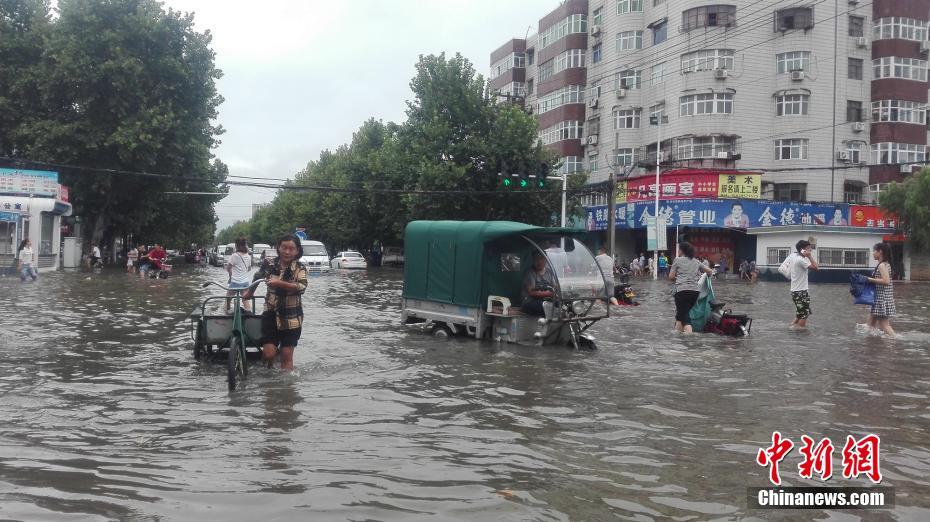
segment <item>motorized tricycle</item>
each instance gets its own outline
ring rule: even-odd
[[[599,320],[609,316],[609,301],[606,280],[591,252],[577,238],[585,232],[573,229],[540,227],[509,221],[413,221],[406,226],[404,247],[405,257],[402,320],[404,324],[420,324],[437,336],[465,335],[476,338],[539,345],[556,344],[595,348],[595,340],[587,330]],[[539,307],[523,306],[529,303],[527,292],[528,271],[534,270],[534,256],[543,256],[552,293]]]

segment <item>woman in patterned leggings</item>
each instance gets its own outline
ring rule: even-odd
[[[879,262],[868,282],[875,284],[875,299],[870,311],[868,325],[873,328],[879,328],[890,337],[894,337],[895,333],[890,324],[890,318],[894,316],[896,312],[893,291],[893,284],[891,278],[891,268],[890,264],[891,254],[891,246],[887,243],[878,243],[873,248],[873,258]]]

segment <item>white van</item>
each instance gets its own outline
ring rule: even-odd
[[[301,245],[303,252],[303,256],[299,259],[306,267],[308,271],[330,271],[330,258],[324,244],[318,241],[306,240],[302,240]]]

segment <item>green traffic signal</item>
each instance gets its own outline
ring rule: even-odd
[[[538,188],[545,188],[545,180],[541,178],[537,180],[537,184]]]
[[[520,184],[521,188],[526,188],[528,184],[527,180],[525,179],[521,179]]]
[[[503,181],[503,185],[506,187],[510,187],[512,183],[510,179],[509,178],[505,178]]]

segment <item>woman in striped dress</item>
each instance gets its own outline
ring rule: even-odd
[[[887,243],[878,243],[873,248],[873,258],[879,262],[868,282],[875,284],[875,299],[870,311],[868,325],[873,328],[878,328],[888,335],[894,337],[895,333],[890,324],[890,318],[896,314],[895,306],[890,262],[891,256],[891,246]]]

